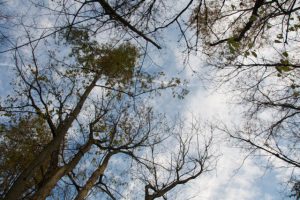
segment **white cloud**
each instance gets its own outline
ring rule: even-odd
[[[264,175],[264,170],[258,166],[254,159],[251,157],[245,160],[246,154],[240,152],[240,149],[233,148],[225,141],[226,136],[222,135],[218,135],[216,147],[221,154],[216,170],[208,174],[201,176],[190,184],[186,189],[183,196],[178,196],[178,199],[187,199],[191,196],[191,199],[223,200],[234,200],[271,199],[278,199],[277,186],[275,179],[271,182],[269,188],[265,189],[264,184],[268,183],[269,177]],[[223,93],[214,91],[206,91],[202,88],[195,85],[194,88],[186,99],[183,106],[182,113],[183,117],[189,120],[199,117],[200,119],[215,122],[219,120],[227,124],[233,121],[238,121],[240,117],[238,110],[233,108],[235,107],[228,104],[229,99],[227,95]]]

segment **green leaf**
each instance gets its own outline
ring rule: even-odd
[[[245,57],[248,57],[250,55],[249,51],[246,51],[244,54]]]
[[[278,40],[274,40],[275,43],[282,43],[282,42]]]
[[[230,53],[233,53],[231,54],[235,53],[235,49],[230,45],[229,46]]]
[[[280,63],[285,65],[289,65],[289,60],[286,60],[282,59],[281,58]]]
[[[288,53],[286,51],[282,53],[283,56],[288,57]]]
[[[278,72],[280,73],[284,72],[288,72],[292,70],[293,69],[288,66],[277,66],[275,67]]]
[[[255,51],[252,51],[251,54],[255,57],[257,58],[257,55]]]
[[[250,17],[250,21],[256,21],[257,17],[258,16],[253,15]]]
[[[287,72],[293,70],[288,66],[283,66],[281,67],[282,71]]]
[[[279,66],[277,66],[275,67],[278,72],[281,73],[282,73],[281,67]],[[281,74],[278,74],[279,78],[280,76],[279,75]]]

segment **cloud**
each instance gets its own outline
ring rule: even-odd
[[[279,199],[278,184],[277,173],[273,171],[265,172],[265,170],[257,165],[257,160],[252,157],[248,157],[245,161],[244,159],[248,156],[236,148],[231,147],[227,140],[226,136],[221,134],[216,134],[216,147],[220,155],[216,170],[197,179],[189,184],[184,194],[188,194],[188,196],[182,195],[177,198],[180,199],[190,199],[225,200],[234,200],[271,199]],[[228,104],[229,97],[223,93],[204,89],[200,87],[195,87],[186,98],[182,111],[183,117],[189,119],[186,121],[189,121],[196,117],[205,121],[207,120],[213,123],[220,121],[226,124],[230,124],[233,121],[238,121],[241,116],[239,115],[239,111],[232,106]]]

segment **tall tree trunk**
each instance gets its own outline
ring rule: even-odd
[[[16,200],[22,198],[22,194],[26,188],[26,185],[28,181],[33,175],[36,170],[40,165],[42,163],[46,160],[50,158],[51,154],[55,151],[59,149],[62,142],[72,124],[77,117],[81,110],[87,98],[94,87],[95,87],[96,83],[100,76],[96,75],[92,82],[90,84],[85,90],[83,94],[80,98],[74,109],[70,114],[56,129],[57,136],[41,151],[29,165],[19,176],[14,183],[6,195],[4,199],[7,200]]]
[[[101,175],[103,175],[105,170],[106,170],[108,163],[112,155],[116,153],[110,152],[105,156],[105,157],[101,165],[100,164],[96,170],[95,170],[89,179],[83,187],[78,193],[75,199],[76,200],[84,200],[88,193],[92,188]]]
[[[94,141],[90,140],[81,148],[80,148],[76,155],[74,156],[70,162],[62,167],[60,167],[54,170],[51,174],[39,188],[32,198],[32,200],[36,200],[45,199],[50,193],[60,179],[67,174],[72,171],[78,163],[83,156],[84,156],[86,152],[88,152],[93,144],[93,142]]]

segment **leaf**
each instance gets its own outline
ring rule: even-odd
[[[282,73],[282,71],[280,67],[281,66],[277,66],[275,67],[278,72],[281,73]],[[280,76],[279,75],[281,74],[278,74],[279,78]]]
[[[280,63],[285,65],[289,65],[289,60],[286,60],[282,59],[281,58]]]
[[[282,53],[283,56],[288,57],[288,53],[286,51]]]
[[[277,37],[278,39],[282,39],[283,37],[283,35],[282,34],[278,34]]]
[[[240,46],[240,44],[236,41],[235,37],[230,37],[232,38],[229,38],[227,42],[229,46],[230,53],[234,53]]]
[[[249,51],[246,51],[244,54],[245,57],[248,57],[250,55]]]
[[[230,44],[229,47],[230,53],[233,53],[231,54],[235,53],[235,48],[233,48]]]
[[[249,21],[256,21],[257,17],[258,16],[253,15],[251,16]]]
[[[280,73],[284,72],[288,72],[292,70],[293,69],[288,66],[276,66],[276,70]]]
[[[288,66],[283,66],[281,67],[282,71],[287,72],[293,70]]]
[[[287,30],[291,31],[295,31],[296,30],[295,27],[291,27]]]
[[[252,51],[251,54],[255,57],[257,58],[257,55],[255,51]]]
[[[274,40],[275,43],[282,43],[282,42],[278,40]]]

